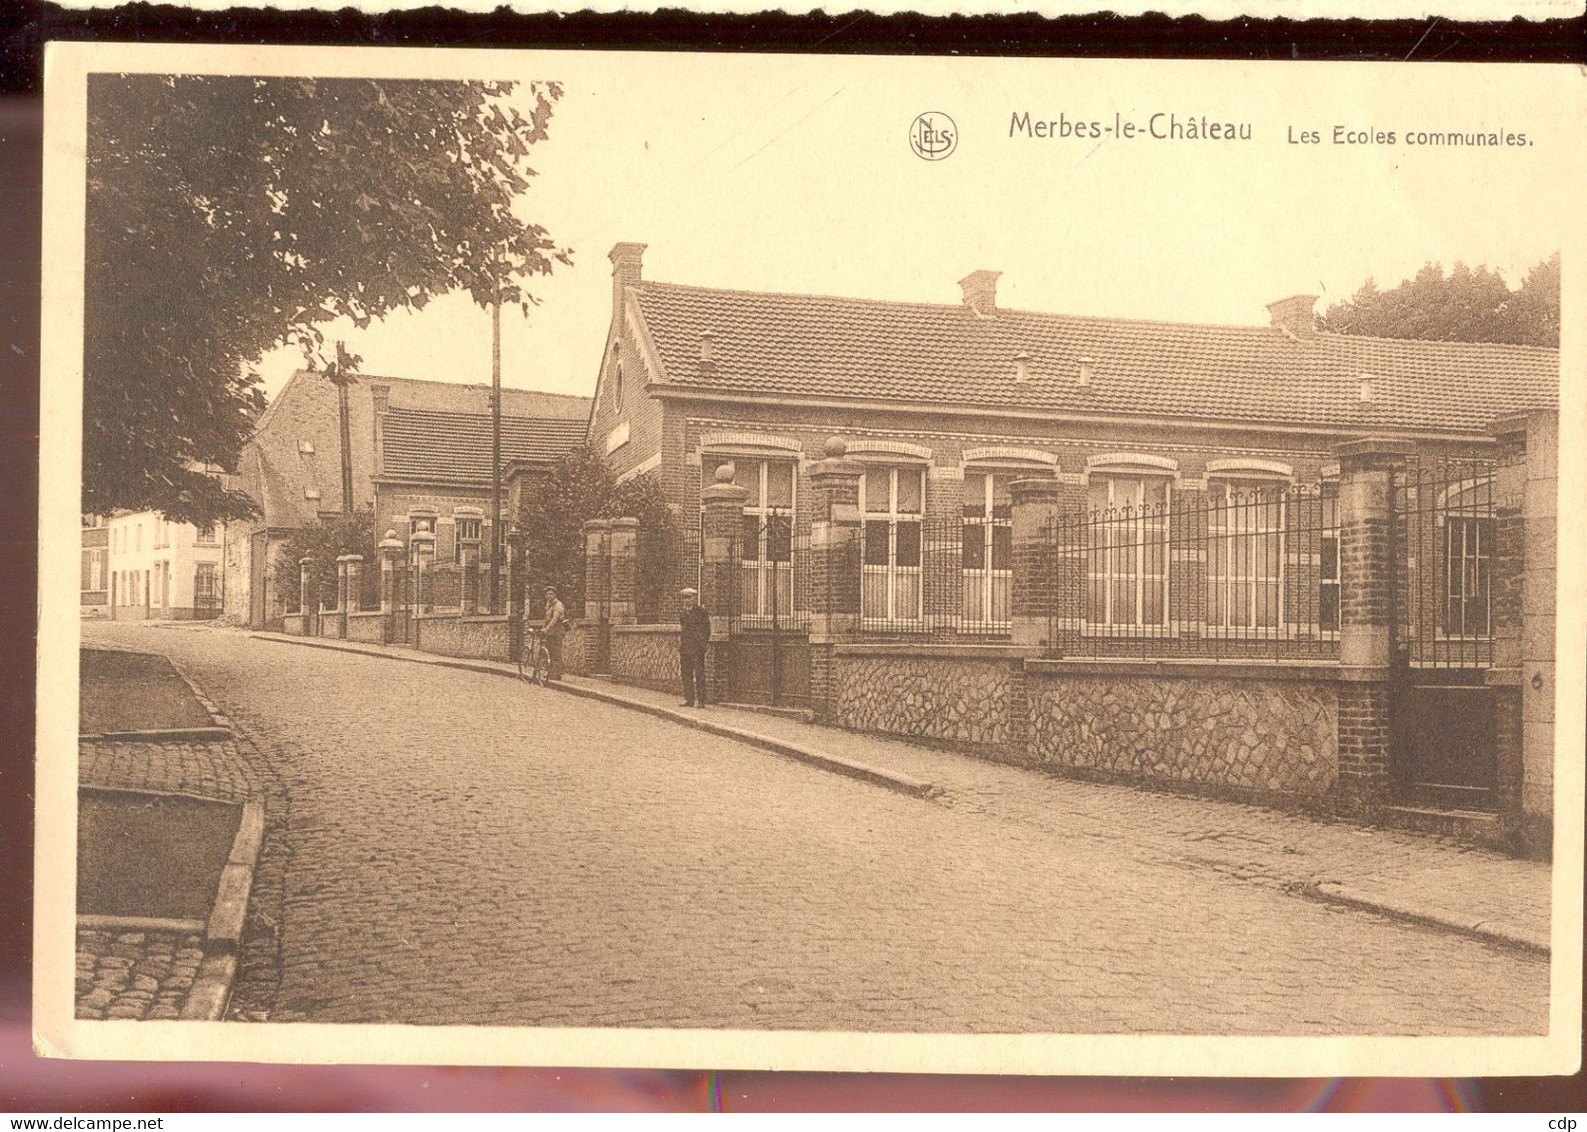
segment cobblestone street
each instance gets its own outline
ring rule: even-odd
[[[84,623],[84,640],[169,654],[258,746],[289,803],[281,844],[267,844],[265,869],[279,869],[279,982],[268,1005],[253,991],[256,1014],[277,1021],[448,1023],[994,1032],[1289,1034],[1538,1034],[1547,1030],[1548,959],[1447,932],[1298,898],[1259,873],[1226,866],[1232,816],[1254,809],[1043,778],[1044,815],[1001,801],[1013,770],[989,767],[978,795],[973,761],[945,800],[915,799],[635,712],[488,675],[253,639],[240,632]],[[1197,838],[1195,813],[1207,813],[1205,868],[1168,848]]]

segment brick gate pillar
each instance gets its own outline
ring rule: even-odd
[[[1523,773],[1523,594],[1526,534],[1524,508],[1527,467],[1527,420],[1521,416],[1498,421],[1490,428],[1498,444],[1492,485],[1493,541],[1490,549],[1489,608],[1492,655],[1485,681],[1492,689],[1496,768],[1496,802],[1509,841],[1520,838]]]
[[[861,546],[863,529],[859,503],[859,483],[863,466],[846,458],[846,441],[834,436],[826,442],[823,459],[810,466],[809,474],[812,496],[810,550],[810,703],[821,720],[835,719],[838,696],[833,677],[833,652],[835,644],[853,637],[859,629],[861,614]]]
[[[609,554],[609,601],[610,621],[612,625],[630,625],[636,622],[637,545],[638,518],[622,517],[610,521]]]
[[[1544,410],[1496,421],[1491,430],[1499,443],[1493,491],[1495,537],[1490,562],[1490,611],[1494,661],[1487,678],[1494,687],[1495,731],[1500,813],[1510,845],[1529,855],[1546,855],[1551,845],[1554,784],[1558,413]]]
[[[309,636],[317,635],[317,626],[319,603],[317,577],[315,573],[315,562],[312,556],[300,557],[300,610],[303,616],[304,635]]]
[[[395,529],[388,529],[378,546],[381,576],[380,595],[380,604],[381,612],[391,614],[396,607],[397,565],[402,556],[404,548],[402,542],[396,538]]]
[[[1369,437],[1337,446],[1340,463],[1339,498],[1341,605],[1337,791],[1346,799],[1374,805],[1389,800],[1391,785],[1391,683],[1394,655],[1396,566],[1393,528],[1394,476],[1403,469],[1412,447],[1397,441]]]
[[[348,555],[339,555],[336,559],[336,584],[334,608],[330,611],[331,623],[331,635],[338,638],[346,638],[346,614],[348,606]]]
[[[397,539],[395,529],[389,529],[378,546],[381,575],[380,600],[380,610],[385,615],[382,620],[382,643],[391,643],[398,638],[395,621],[397,614],[397,566],[405,551],[403,543]]]
[[[461,616],[470,616],[479,610],[481,538],[477,537],[459,537],[460,573],[459,577],[460,591],[459,605]]]
[[[432,571],[435,552],[435,535],[431,532],[420,530],[410,535],[410,547],[412,555],[412,593],[410,599],[412,609],[415,614],[427,612],[433,604],[432,588],[433,584]],[[413,643],[418,644],[417,636]]]
[[[346,565],[346,597],[345,608],[347,612],[360,612],[362,608],[361,594],[364,560],[362,555],[352,554],[347,556]]]
[[[701,552],[702,560],[700,601],[711,617],[712,632],[706,660],[706,675],[712,702],[722,702],[728,695],[728,667],[731,662],[729,633],[733,614],[737,607],[740,572],[740,541],[743,536],[743,507],[749,491],[733,482],[735,471],[733,463],[724,463],[716,469],[714,483],[702,489],[701,499],[703,510]]]
[[[584,620],[596,630],[586,635],[585,671],[591,673],[607,673],[609,652],[610,583],[609,552],[610,521],[594,518],[583,523],[585,542],[585,575]]]
[[[1014,480],[1010,485],[1011,501],[1012,578],[1011,595],[1011,643],[1050,650],[1056,643],[1058,525],[1064,494],[1063,485],[1054,475]]]

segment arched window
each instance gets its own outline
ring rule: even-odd
[[[1234,634],[1275,629],[1284,622],[1285,538],[1291,466],[1272,461],[1243,459],[1212,461],[1207,464],[1208,595],[1207,618],[1208,627]]]

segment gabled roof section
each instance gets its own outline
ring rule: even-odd
[[[1322,334],[1298,338],[1273,327],[1198,325],[998,310],[985,318],[964,307],[724,290],[648,282],[631,289],[663,363],[667,385],[724,394],[768,394],[805,399],[885,401],[1084,416],[1113,414],[1204,422],[1267,423],[1356,432],[1383,428],[1480,432],[1501,415],[1557,404],[1559,375],[1557,350],[1505,345],[1379,339]],[[701,333],[714,335],[713,365],[699,364]],[[1016,380],[1016,355],[1029,355],[1027,379]],[[1077,379],[1082,357],[1094,361],[1088,385]],[[1362,397],[1362,377],[1369,379],[1370,396]]]
[[[260,416],[237,470],[264,512],[263,521],[271,526],[294,527],[312,524],[320,512],[341,510],[340,407],[336,386],[320,372],[298,370]],[[453,413],[484,416],[488,435],[490,388],[485,385],[360,375],[348,388],[354,509],[373,506],[375,461],[375,388],[385,387],[388,413],[407,411]],[[569,423],[582,436],[592,402],[589,398],[527,390],[503,388],[503,421],[522,419]],[[487,442],[485,479],[489,478]]]
[[[383,426],[383,479],[468,484],[489,483],[491,476],[492,427],[490,415],[394,408],[388,411]],[[585,420],[513,417],[504,415],[502,422],[502,455],[504,463],[513,460],[556,460],[585,441]]]

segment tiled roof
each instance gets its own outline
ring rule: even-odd
[[[264,509],[263,523],[280,528],[311,525],[319,512],[341,509],[341,453],[339,396],[336,387],[321,373],[302,370],[295,372],[261,416],[236,468],[240,483]],[[354,508],[368,508],[374,502],[376,387],[385,387],[389,411],[433,411],[488,415],[490,386],[361,375],[348,389]],[[503,388],[503,418],[546,418],[564,422],[582,437],[589,414],[591,399],[537,391]],[[488,479],[488,440],[485,474]]]
[[[1000,310],[985,318],[965,307],[733,291],[646,282],[631,289],[658,349],[668,384],[726,392],[778,394],[803,398],[879,400],[1087,415],[1096,413],[1233,422],[1265,422],[1347,429],[1400,428],[1479,431],[1501,416],[1558,402],[1558,351],[1521,346],[1380,339],[1323,334],[1297,339],[1273,327],[1195,325]],[[714,366],[701,367],[700,334],[714,335]],[[1095,360],[1089,388],[1077,381],[1078,359]],[[1016,354],[1029,354],[1028,381],[1015,381]],[[1361,400],[1362,375],[1370,375],[1372,401]]]
[[[382,475],[388,478],[457,483],[488,483],[491,475],[492,428],[490,415],[458,412],[442,412],[393,408],[386,413],[382,427]],[[517,459],[555,460],[582,443],[585,437],[585,421],[502,416],[502,454],[504,462]]]

